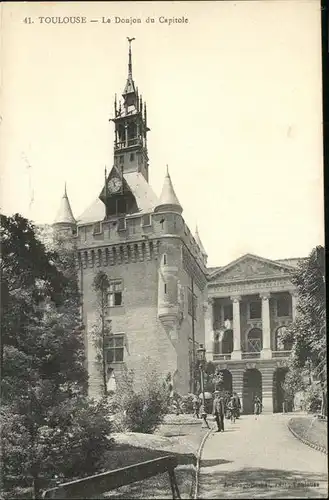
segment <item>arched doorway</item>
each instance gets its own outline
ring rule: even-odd
[[[222,353],[225,354],[231,354],[233,350],[233,330],[229,329],[227,331],[226,329],[223,336],[222,345]]]
[[[258,328],[253,328],[248,332],[247,341],[247,351],[250,352],[260,352],[262,348],[262,330]]]
[[[286,397],[287,405],[286,410],[290,412],[293,408],[292,398],[287,397],[285,392],[283,386],[286,375],[288,372],[288,368],[283,367],[281,368],[277,368],[273,376],[273,409],[274,413],[283,412],[283,403]]]
[[[257,395],[262,399],[262,380],[261,373],[256,369],[248,369],[244,372],[243,379],[243,414],[252,414],[254,410],[254,400]]]

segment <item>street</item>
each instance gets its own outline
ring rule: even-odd
[[[302,443],[293,436],[287,427],[287,423],[291,415],[272,414],[262,415],[257,421],[253,415],[243,416],[233,424],[225,420],[226,427],[224,433],[212,433],[208,438],[203,449],[202,456],[198,498],[326,498],[328,493],[327,456],[313,449]]]

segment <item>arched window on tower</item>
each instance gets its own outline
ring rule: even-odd
[[[136,138],[137,130],[137,128],[135,122],[131,122],[128,126],[128,141],[132,140]]]
[[[125,141],[125,129],[124,125],[119,125],[118,130],[118,135],[119,141],[120,143],[124,143]]]

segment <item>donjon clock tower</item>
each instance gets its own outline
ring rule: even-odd
[[[183,395],[191,390],[191,380],[193,352],[204,339],[204,316],[206,304],[206,254],[198,234],[193,236],[183,218],[183,209],[176,194],[167,168],[160,198],[155,195],[149,183],[149,161],[147,147],[148,126],[146,105],[133,79],[131,46],[134,39],[128,37],[128,74],[122,97],[114,100],[114,115],[109,121],[114,124],[113,166],[110,171],[106,171],[102,189],[91,206],[75,221],[65,192],[65,210],[58,214],[54,227],[57,231],[72,226],[71,238],[75,241],[82,299],[82,315],[85,328],[85,345],[89,376],[89,392],[91,396],[100,396],[102,389],[102,367],[97,358],[93,337],[93,332],[99,323],[99,313],[96,293],[93,286],[94,279],[100,271],[107,273],[109,285],[106,295],[106,320],[111,326],[111,334],[107,344],[106,359],[108,383],[112,391],[117,389],[127,368],[133,370],[136,388],[142,384],[146,361],[150,360],[163,378],[170,372],[176,390]]]

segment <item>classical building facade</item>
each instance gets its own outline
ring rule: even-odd
[[[208,286],[208,306],[206,315],[205,338],[207,360],[218,364],[224,376],[225,389],[237,391],[241,399],[244,413],[252,413],[254,396],[259,395],[262,399],[264,411],[282,411],[283,396],[282,385],[287,369],[286,365],[291,346],[282,339],[283,332],[296,316],[296,292],[290,278],[300,259],[290,259],[275,261],[253,255],[247,254],[223,267],[209,269]]]
[[[192,235],[182,215],[183,209],[175,193],[168,169],[165,175],[162,192],[159,199],[154,193],[149,183],[149,160],[147,146],[148,125],[146,105],[138,91],[132,75],[132,54],[129,40],[128,75],[121,99],[114,102],[114,117],[110,120],[114,125],[114,136],[113,167],[105,173],[104,186],[101,192],[96,194],[95,202],[75,221],[66,191],[54,224],[55,229],[75,239],[82,301],[82,315],[85,328],[85,344],[89,375],[89,392],[93,397],[100,394],[102,383],[102,367],[98,360],[92,333],[100,322],[100,313],[94,283],[96,275],[101,271],[107,274],[109,283],[105,301],[105,323],[110,326],[111,332],[107,340],[106,355],[108,386],[113,390],[125,373],[125,368],[133,369],[136,386],[142,382],[146,359],[150,357],[163,377],[171,373],[176,390],[183,394],[191,390],[193,347],[204,341],[204,310],[206,287],[206,255],[198,234]]]

